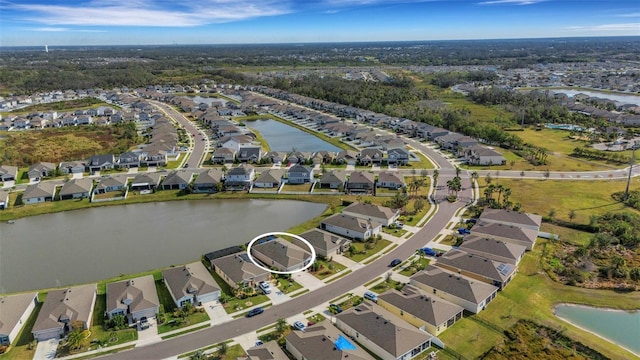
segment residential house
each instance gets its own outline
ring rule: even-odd
[[[235,289],[242,287],[255,287],[262,281],[269,281],[271,273],[255,265],[248,257],[247,252],[241,252],[211,260],[211,267],[228,285]]]
[[[242,164],[237,167],[231,169],[226,173],[225,187],[230,188],[239,189],[237,188],[246,189],[250,187],[255,176],[255,171],[254,167],[248,164]]]
[[[114,316],[121,315],[126,317],[130,325],[138,321],[143,317],[154,318],[159,311],[160,304],[153,275],[148,275],[127,280],[107,284],[106,289],[106,314],[109,319],[113,319]]]
[[[38,296],[37,292],[24,293],[12,295],[0,295],[0,346],[7,346],[14,342],[31,315],[38,303]]]
[[[29,178],[30,183],[38,182],[44,177],[49,177],[53,175],[56,168],[56,166],[54,163],[44,162],[40,162],[30,166],[27,173]]]
[[[115,164],[114,154],[102,154],[100,155],[94,155],[89,158],[86,164],[87,170],[92,173],[104,170],[113,169]]]
[[[466,310],[473,313],[477,313],[484,309],[497,295],[498,287],[449,271],[429,264],[424,270],[413,275],[410,279],[410,284],[423,290],[427,294],[437,296],[462,307]]]
[[[352,241],[334,234],[318,229],[312,229],[299,235],[309,242],[313,247],[317,255],[317,256],[328,259],[335,254],[341,254],[346,251],[347,251]],[[302,247],[309,245],[304,245],[300,240],[295,239],[292,241]]]
[[[396,172],[380,172],[378,175],[377,188],[384,188],[396,190],[401,188],[405,186],[404,177],[400,174]]]
[[[59,193],[59,200],[75,199],[80,198],[86,198],[90,197],[91,192],[93,185],[93,180],[89,178],[84,178],[80,179],[72,179],[63,184],[62,188]]]
[[[500,240],[492,239],[476,235],[475,233],[464,237],[464,241],[458,248],[470,254],[473,254],[484,257],[488,259],[514,265],[518,265],[526,250],[525,246],[512,243],[508,243]]]
[[[301,184],[313,182],[314,174],[314,170],[312,167],[308,167],[296,164],[287,169],[287,183],[292,184]]]
[[[176,170],[169,173],[164,179],[162,183],[162,190],[183,190],[187,188],[192,180],[194,175],[193,171],[183,170]]]
[[[240,146],[236,156],[237,160],[241,162],[256,163],[260,162],[262,158],[262,150],[260,146],[256,146],[250,145],[252,146]]]
[[[537,239],[538,231],[534,229],[493,222],[484,222],[483,220],[479,220],[471,229],[472,233],[479,236],[525,246],[528,251],[532,250]]]
[[[433,125],[424,124],[420,124],[419,128],[418,129],[418,135],[427,140],[428,140],[432,141],[438,137],[443,136],[449,133],[449,131],[448,130],[432,126]]]
[[[320,229],[328,231],[352,239],[361,240],[365,240],[380,233],[381,232],[382,224],[376,222],[363,219],[353,216],[342,214],[336,214],[322,220],[320,224]]]
[[[193,192],[198,193],[215,193],[220,189],[224,175],[224,174],[221,170],[212,168],[213,169],[208,169],[200,173],[196,178],[193,183]]]
[[[234,149],[222,147],[214,150],[213,154],[211,158],[212,163],[217,164],[229,164],[234,162],[236,153]]]
[[[44,341],[50,339],[57,339],[66,336],[72,329],[73,325],[80,324],[84,330],[90,328],[97,294],[97,284],[90,284],[63,289],[55,289],[49,291],[35,322],[32,329],[32,334],[35,340],[40,341]]]
[[[319,180],[317,185],[321,188],[338,189],[343,190],[346,182],[346,171],[333,170],[325,173],[321,176]]]
[[[489,147],[478,145],[474,145],[464,149],[464,157],[468,164],[475,165],[502,165],[506,164],[506,160],[502,154],[495,150]]]
[[[153,142],[144,147],[144,148],[141,152],[142,164],[146,164],[148,166],[166,166],[169,153],[175,153],[175,146],[160,142]]]
[[[282,178],[286,170],[282,169],[271,169],[263,172],[255,179],[254,183],[254,187],[259,188],[279,188],[282,182]]]
[[[358,159],[359,165],[378,165],[382,164],[383,159],[383,155],[384,155],[382,151],[376,148],[367,148],[362,150],[361,149]]]
[[[0,191],[0,209],[5,209],[9,207],[10,202],[10,198],[9,193],[4,191]]]
[[[182,266],[172,268],[162,271],[163,280],[169,291],[177,307],[180,308],[188,302],[195,306],[200,304],[217,300],[221,294],[220,289],[211,275],[202,263],[199,261]]]
[[[237,154],[239,152],[241,147],[245,147],[253,145],[254,138],[250,136],[246,135],[237,135],[235,136],[224,137],[220,139],[220,143],[221,147],[222,147],[234,150]]]
[[[523,228],[527,228],[539,231],[542,222],[542,218],[540,215],[528,213],[518,212],[510,210],[498,209],[485,209],[480,216],[479,220],[486,223],[499,223],[504,225],[515,226]]]
[[[277,151],[271,151],[267,153],[266,153],[263,158],[267,159],[270,163],[277,164],[282,164],[285,160],[287,155],[285,152]]]
[[[237,357],[236,360],[290,360],[288,356],[284,352],[275,340],[273,340],[268,342],[252,347],[246,350],[247,356],[243,357]]]
[[[366,301],[356,306],[336,315],[336,327],[360,344],[384,360],[410,360],[420,355],[430,347],[433,336],[427,332],[416,328],[397,316],[377,305]]]
[[[286,161],[288,165],[291,165],[298,164],[302,165],[306,164],[308,160],[310,160],[312,154],[307,152],[292,151],[287,157]]]
[[[463,316],[464,308],[460,306],[435,296],[427,294],[418,288],[411,285],[407,285],[400,291],[393,289],[389,290],[382,294],[378,295],[377,304],[381,307],[411,324],[436,336],[453,325],[457,321],[461,320]]]
[[[359,171],[355,171],[350,174],[347,184],[347,193],[356,193],[373,194],[375,186],[375,174],[371,173]]]
[[[400,147],[395,147],[397,148],[392,148],[387,150],[387,163],[391,165],[391,164],[402,165],[409,165],[409,151],[404,148]]]
[[[484,257],[468,253],[458,249],[451,249],[441,256],[436,263],[437,266],[463,275],[495,286],[502,291],[515,275],[516,266],[509,264],[488,259]]]
[[[316,151],[312,156],[312,161],[314,165],[321,164],[328,164],[332,162],[335,156],[335,153],[328,151]]]
[[[251,248],[251,256],[258,260],[268,268],[274,268],[279,271],[289,272],[302,269],[311,261],[311,256],[310,249],[303,248],[285,240],[280,238],[266,241],[259,244],[254,244]]]
[[[117,162],[117,166],[120,168],[126,168],[139,167],[141,163],[142,158],[142,154],[139,152],[126,152],[119,155]]]
[[[110,176],[101,178],[98,183],[95,187],[93,191],[94,194],[101,194],[111,192],[119,192],[123,191],[126,187],[128,179],[126,175],[120,175],[116,176]]]
[[[48,182],[42,182],[34,184],[28,186],[23,193],[22,198],[22,203],[26,205],[30,204],[41,203],[47,201],[53,201],[56,190],[55,184]]]
[[[346,335],[341,332],[328,320],[326,320],[306,328],[305,331],[291,331],[285,338],[286,343],[285,348],[296,360],[372,360],[375,358],[368,353]]]
[[[400,215],[400,209],[393,209],[378,205],[356,202],[341,210],[344,215],[354,216],[364,220],[373,221],[381,224],[384,226],[388,226],[396,222]]]
[[[334,161],[338,164],[340,164],[355,165],[357,160],[359,156],[359,153],[355,151],[351,150],[341,150],[336,156]]]
[[[9,181],[15,181],[17,176],[18,171],[18,167],[14,166],[6,165],[0,165],[0,181],[4,182]]]
[[[83,173],[85,170],[85,163],[82,161],[70,161],[68,162],[61,162],[58,167],[58,168],[62,174],[66,175],[70,174]]]
[[[130,188],[131,191],[155,191],[159,185],[161,176],[159,173],[138,173],[134,178],[131,183]]]

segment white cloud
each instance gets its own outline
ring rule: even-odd
[[[503,4],[524,5],[530,5],[543,2],[548,0],[492,0],[490,1],[486,1],[478,3],[480,5],[488,5]]]
[[[8,5],[13,9],[29,13],[27,21],[52,25],[101,26],[155,26],[184,27],[241,20],[258,17],[278,15],[290,12],[289,8],[282,1],[272,0],[263,0],[258,2],[249,0],[205,0],[190,2],[181,2],[169,3],[170,7],[164,6],[163,1],[139,0],[120,1],[116,0],[97,0],[76,5],[18,4]]]
[[[616,24],[607,24],[584,26],[572,26],[566,27],[567,30],[574,31],[592,31],[615,32],[625,31],[624,32],[634,31],[640,34],[640,23],[618,23]]]
[[[636,12],[634,13],[627,13],[618,15],[618,17],[629,17],[640,18],[640,12]]]
[[[103,30],[83,29],[74,29],[62,27],[38,27],[36,28],[28,28],[26,29],[30,31],[45,32],[87,32],[96,33],[107,32]]]

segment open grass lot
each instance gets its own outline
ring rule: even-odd
[[[640,300],[640,292],[619,293],[608,290],[594,290],[567,286],[552,281],[541,269],[539,261],[547,240],[540,240],[532,252],[527,253],[520,264],[518,274],[513,280],[484,311],[477,315],[464,319],[439,336],[452,349],[467,358],[477,358],[500,341],[506,339],[502,333],[491,329],[506,329],[513,325],[520,317],[556,329],[563,329],[565,335],[590,347],[611,358],[620,359],[634,358],[630,353],[572,325],[561,320],[553,315],[553,306],[560,303],[570,303],[630,310],[639,308]],[[473,317],[479,318],[481,322],[475,321]],[[486,326],[480,322],[491,324]]]
[[[629,208],[611,198],[612,193],[625,190],[626,181],[604,180],[600,181],[568,180],[533,180],[511,179],[494,179],[493,183],[502,185],[511,188],[512,192],[510,200],[515,203],[522,203],[522,211],[548,216],[551,209],[555,210],[555,219],[580,223],[589,223],[590,215],[599,215],[609,212],[630,211],[640,215],[640,211]],[[640,178],[632,178],[631,190],[640,188]],[[486,183],[483,177],[479,178],[480,194],[483,194]],[[572,209],[575,213],[575,217],[572,221],[568,215]]]
[[[555,234],[559,236],[559,240],[570,243],[576,245],[587,246],[594,234],[588,232],[576,230],[561,226],[548,223],[544,222],[541,226],[541,231],[550,233]]]
[[[356,262],[360,262],[376,254],[388,246],[391,242],[385,239],[377,240],[377,243],[373,249],[365,249],[365,243],[357,242],[352,243],[355,249],[353,257],[348,255],[350,254],[346,253],[344,254],[350,258],[350,259]]]

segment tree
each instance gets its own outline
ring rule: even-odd
[[[455,165],[455,169],[456,177],[460,177],[461,170],[460,167],[456,166]]]
[[[439,172],[436,168],[433,172],[434,187],[437,186],[438,178],[439,176]]]
[[[421,199],[419,198],[414,201],[414,210],[417,214],[418,213],[424,209],[424,201]]]
[[[198,350],[190,356],[190,360],[206,360],[208,357],[205,355],[203,350]]]
[[[85,346],[88,342],[87,335],[88,335],[82,327],[77,327],[72,330],[68,335],[67,340],[67,344],[71,350],[77,350]]]
[[[553,220],[556,214],[556,210],[552,208],[553,209],[550,209],[548,213],[548,217],[550,221],[554,221]]]
[[[574,210],[573,209],[569,212],[568,216],[571,222],[572,221],[573,221],[576,216],[576,214]]]
[[[288,327],[289,326],[285,319],[283,318],[279,318],[276,323],[276,332],[280,338],[281,335],[282,336]]]
[[[471,174],[471,177],[475,185],[476,183],[477,185],[477,180],[479,176],[478,172],[477,171],[473,171]]]
[[[223,357],[227,354],[229,349],[228,346],[227,342],[222,342],[219,346],[216,352],[219,357]]]
[[[485,178],[485,182],[488,184],[491,184],[492,180],[492,178],[490,174],[488,172]]]

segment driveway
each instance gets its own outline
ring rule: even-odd
[[[33,359],[38,359],[36,360],[45,359],[54,359],[56,354],[57,348],[61,340],[59,339],[51,339],[43,342],[38,342]]]

